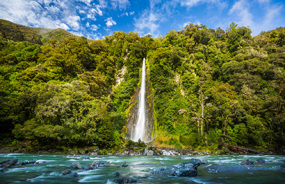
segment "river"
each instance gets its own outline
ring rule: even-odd
[[[11,167],[4,173],[0,173],[0,183],[39,183],[48,184],[55,183],[59,184],[64,183],[73,183],[77,182],[82,183],[107,183],[111,184],[114,178],[113,173],[115,172],[119,172],[121,177],[126,177],[135,178],[140,183],[154,184],[159,183],[175,183],[179,184],[204,183],[259,183],[285,183],[285,169],[281,169],[280,165],[285,160],[285,156],[275,155],[266,155],[262,156],[256,155],[215,155],[193,156],[87,156],[86,160],[84,154],[76,157],[64,155],[52,155],[30,154],[23,154],[11,153],[9,154],[0,154],[0,161],[6,160],[12,158],[18,158],[18,162],[35,159],[44,164],[35,164]],[[207,163],[198,167],[198,176],[194,177],[179,177],[152,175],[150,171],[163,168],[170,167],[176,164],[189,161],[189,160],[194,158],[206,161]],[[240,172],[210,173],[203,168],[209,165],[234,165],[239,164],[242,160],[249,159],[255,162],[258,158],[262,158],[268,163],[264,164],[255,164],[254,167],[261,168],[263,170]],[[83,166],[88,166],[95,161],[103,161],[106,165],[105,167],[101,167],[91,170],[72,170],[72,172],[77,172],[80,177],[61,176],[62,171],[69,169],[73,162],[78,162]],[[124,163],[126,163],[127,167],[119,167]]]

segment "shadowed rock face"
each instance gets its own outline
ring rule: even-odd
[[[252,166],[235,165],[210,165],[204,168],[204,169],[211,173],[222,173],[239,172],[254,171],[261,170],[265,170],[262,168],[260,168]]]
[[[146,112],[145,123],[145,133],[144,138],[145,142],[151,142],[154,138],[153,136],[152,138],[153,128],[153,103],[153,95],[151,91],[149,77],[148,79],[149,73],[147,69],[146,71],[146,92],[145,97],[146,101],[145,114]],[[141,89],[137,88],[130,102],[130,105],[131,107],[129,111],[129,116],[128,118],[129,120],[127,124],[128,131],[126,135],[127,140],[130,140],[134,132],[138,117],[138,108],[139,94],[140,90]]]

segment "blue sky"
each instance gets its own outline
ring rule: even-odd
[[[235,22],[240,26],[247,26],[253,31],[252,36],[258,35],[262,31],[268,31],[280,26],[285,27],[285,0],[174,0],[170,1],[164,0],[0,0],[0,18],[4,19],[27,26],[49,28],[62,28],[76,35],[84,36],[93,39],[101,39],[105,36],[110,35],[115,31],[134,32],[138,32],[141,37],[149,33],[154,37],[165,36],[168,31],[173,30],[181,30],[189,23],[203,24],[210,28],[216,28],[220,27],[224,29],[228,28],[231,22]]]

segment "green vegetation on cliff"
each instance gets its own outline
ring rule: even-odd
[[[207,147],[213,150],[221,143],[249,147],[264,150],[284,150],[285,140],[284,130],[285,126],[285,29],[281,27],[268,32],[263,32],[255,37],[251,37],[251,29],[244,27],[238,27],[233,22],[226,31],[219,28],[215,30],[202,25],[189,24],[182,31],[169,31],[165,37],[153,38],[149,36],[139,37],[137,33],[116,32],[102,40],[90,41],[83,37],[76,37],[61,29],[53,30],[25,27],[1,20],[0,39],[0,130],[2,140],[26,141],[31,141],[34,148],[64,147],[81,146],[97,146],[101,148],[119,148],[126,143],[124,139],[128,117],[127,111],[133,94],[139,83],[139,73],[143,57],[147,58],[151,87],[153,92],[154,112],[157,127],[155,145],[195,148]],[[123,81],[116,85],[116,80],[123,69],[127,72],[123,74]]]

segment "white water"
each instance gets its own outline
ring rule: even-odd
[[[132,137],[132,140],[137,142],[139,139],[143,141],[146,141],[144,140],[145,128],[145,57],[143,60],[142,70],[141,83],[141,85],[139,97],[139,105],[138,114],[138,118],[135,129],[134,133]]]

